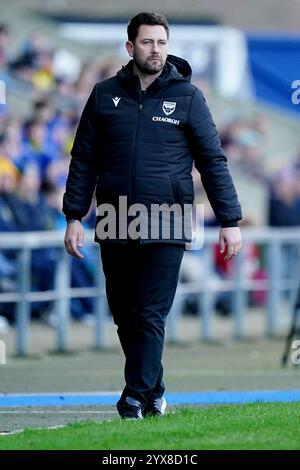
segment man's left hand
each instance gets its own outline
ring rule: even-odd
[[[239,227],[228,227],[224,228],[221,228],[219,236],[220,253],[224,253],[226,249],[225,260],[229,260],[239,252],[241,248],[242,244],[241,237],[241,233]]]

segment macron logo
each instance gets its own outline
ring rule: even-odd
[[[114,103],[115,107],[117,107],[121,98],[122,97],[116,97],[112,98],[112,99]]]

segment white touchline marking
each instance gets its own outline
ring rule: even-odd
[[[6,436],[10,435],[23,433],[25,430],[26,429],[22,429],[18,430],[4,432],[0,432],[0,436]],[[62,428],[67,426],[63,425],[55,425],[57,426],[53,426],[41,428],[42,427],[35,428],[31,428],[31,430],[48,430]]]
[[[42,427],[38,427],[30,428],[30,430],[53,430],[67,427],[67,425],[54,425],[56,426]],[[25,429],[18,429],[20,430],[8,431],[0,432],[0,436],[7,436],[15,434],[19,434],[23,432],[24,432]],[[118,412],[116,411],[107,411],[109,412],[102,411],[104,412],[98,411],[100,412],[91,412],[94,413],[112,413],[116,414]],[[78,411],[80,412],[75,412],[77,413],[86,414],[90,412],[85,411]],[[25,413],[35,413],[35,411],[30,411],[28,412],[22,412]],[[52,411],[44,411],[44,413],[52,413]],[[9,413],[14,413],[14,411],[9,411]],[[69,412],[65,412],[61,411],[60,413],[67,413]],[[6,413],[1,411],[0,413]],[[20,412],[15,412],[18,413]],[[112,420],[107,420],[110,421]]]
[[[4,432],[0,432],[0,436],[5,436],[14,434],[18,434],[24,431],[23,430],[22,428],[21,430],[17,430]]]
[[[33,392],[27,393],[0,393],[0,397],[11,396],[17,397],[20,396],[27,396],[29,397],[33,395],[36,396],[42,396],[40,397],[47,396],[76,396],[80,395],[85,396],[108,396],[121,395],[122,391],[100,391],[99,392],[95,391],[85,392],[87,391],[81,392],[82,391],[70,392],[61,391],[57,392],[41,392],[37,393]]]
[[[101,410],[97,411],[77,410],[45,410],[9,410],[6,411],[1,409],[0,414],[116,414],[117,412],[118,411],[110,410]]]

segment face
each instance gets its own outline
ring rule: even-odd
[[[139,31],[134,43],[127,41],[126,46],[128,53],[133,59],[136,66],[143,74],[154,75],[160,72],[163,68],[165,64],[167,56],[168,44],[167,34],[165,28],[159,25],[143,25],[139,27]]]

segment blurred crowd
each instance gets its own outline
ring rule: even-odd
[[[61,211],[63,194],[70,160],[70,152],[77,124],[87,97],[95,82],[101,81],[115,74],[120,67],[120,61],[113,58],[109,60],[84,60],[71,53],[53,46],[40,32],[30,34],[13,55],[11,44],[11,32],[8,26],[0,24],[0,80],[6,84],[7,103],[0,99],[0,232],[31,231],[65,229],[65,219]],[[269,131],[268,120],[263,114],[256,114],[250,121],[237,116],[230,119],[219,128],[222,145],[228,157],[230,167],[267,188],[269,199],[268,224],[274,226],[296,226],[300,224],[300,154],[273,175],[266,174],[264,162],[264,143]],[[46,249],[33,250],[32,263],[32,290],[47,290],[53,287],[55,267],[59,252],[55,249]],[[17,258],[14,250],[0,251],[0,292],[16,291]],[[79,287],[93,284],[93,253],[87,250],[85,262],[72,261],[72,286]],[[74,318],[82,318],[93,311],[93,299],[72,299],[72,314]],[[249,247],[249,263],[252,267],[251,276],[259,275],[260,269],[259,263],[260,253],[258,247]],[[10,105],[10,94],[17,101],[20,94],[31,110],[23,117],[15,104]],[[51,303],[47,304],[32,303],[32,314],[38,317],[51,310]],[[230,270],[216,253],[215,259],[216,273],[225,278]],[[0,314],[12,320],[14,316],[14,305],[2,303],[0,307]],[[95,226],[95,215],[92,209],[83,222],[87,228]],[[205,221],[206,226],[215,226],[216,222],[211,211],[207,210]],[[195,189],[200,195],[201,189],[196,176]],[[245,225],[253,224],[251,220],[244,220]]]
[[[29,36],[13,58],[10,53],[11,35],[8,26],[0,25],[0,78],[6,85],[7,102],[0,103],[0,232],[36,231],[65,229],[65,218],[62,212],[62,201],[70,159],[70,151],[78,122],[87,97],[95,82],[100,81],[114,74],[118,68],[114,62],[82,61],[65,51],[53,48],[41,34],[35,33]],[[58,249],[46,249],[33,250],[31,268],[32,290],[47,290],[53,288],[56,262],[60,254]],[[17,253],[13,250],[0,251],[0,292],[16,291],[17,273]],[[72,287],[83,287],[93,285],[94,264],[92,251],[86,248],[84,263],[72,259]],[[72,317],[80,319],[84,318],[93,311],[93,302],[91,298],[72,299],[71,308]],[[10,95],[19,97],[19,93],[28,97],[30,113],[20,117],[18,106],[10,104]],[[33,302],[31,311],[32,315],[38,317],[45,313],[51,318],[51,303]],[[2,303],[0,307],[0,314],[12,320],[14,316],[14,305]],[[85,228],[95,227],[95,215],[92,209],[84,221]]]

